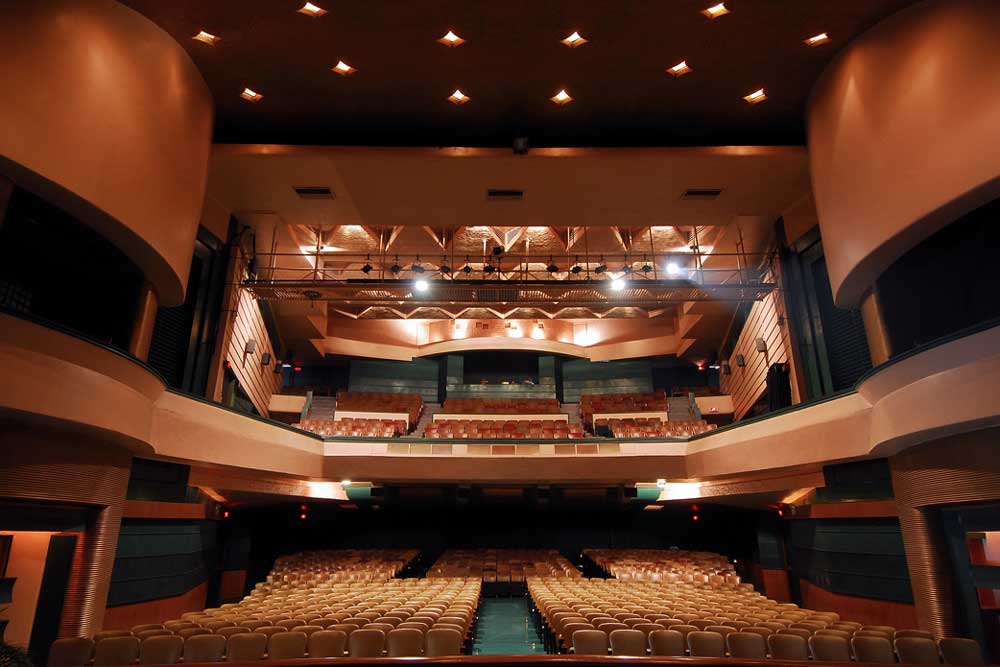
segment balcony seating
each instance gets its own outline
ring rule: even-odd
[[[361,392],[353,392],[340,390],[337,394],[336,411],[352,411],[398,413],[408,413],[410,425],[415,425],[418,421],[423,409],[423,398],[418,394]]]
[[[442,412],[450,414],[558,414],[560,410],[560,403],[555,399],[512,399],[490,398],[447,398],[442,407]]]
[[[351,418],[345,418],[338,420],[331,420],[309,419],[302,420],[298,427],[304,430],[328,437],[375,437],[388,438],[403,435],[407,432],[406,422],[402,420]]]
[[[610,394],[584,394],[580,396],[580,412],[581,418],[585,424],[591,423],[593,414],[598,413],[625,413],[648,412],[667,412],[667,400],[663,390],[650,393]]]
[[[599,418],[593,422],[595,430],[602,426],[608,426],[615,437],[622,438],[645,437],[688,437],[715,429],[717,425],[709,424],[704,420],[664,421],[658,418],[651,417],[645,418],[639,417],[635,418],[615,419]]]
[[[519,421],[444,419],[428,425],[424,430],[423,437],[432,439],[451,438],[495,439],[571,439],[584,438],[585,434],[581,426],[560,421],[523,420]]]
[[[426,574],[427,578],[450,577],[477,577],[486,582],[521,582],[530,577],[581,577],[579,571],[564,557],[554,550],[510,549],[472,549],[470,550],[447,550],[431,567]]]

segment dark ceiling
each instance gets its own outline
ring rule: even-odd
[[[297,12],[303,0],[121,0],[165,28],[191,55],[213,92],[217,109],[217,142],[357,145],[506,146],[516,137],[527,137],[533,146],[616,146],[804,143],[803,111],[812,84],[841,47],[860,33],[915,0],[725,0],[732,13],[711,21],[699,12],[718,0],[314,0],[329,13],[316,19]],[[451,28],[468,43],[450,49],[435,41]],[[695,71],[678,79],[666,74],[664,69],[684,59]],[[574,50],[559,42],[576,29],[590,42]],[[751,107],[741,97],[764,86],[769,100]],[[223,38],[215,47],[191,39],[202,28]],[[806,47],[802,40],[825,31],[832,41],[817,48]],[[565,87],[576,101],[560,107],[547,99]],[[345,78],[329,71],[341,59],[359,70]],[[460,107],[445,100],[457,86],[472,99]],[[245,86],[265,95],[259,103],[246,102],[238,96]]]

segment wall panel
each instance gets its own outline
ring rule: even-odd
[[[229,314],[232,321],[232,334],[228,342],[226,356],[231,368],[256,409],[263,416],[268,416],[268,407],[271,396],[280,389],[281,375],[273,373],[273,365],[278,358],[269,338],[258,304],[247,291],[234,288],[233,302],[235,307]],[[245,353],[247,342],[255,340],[255,351],[249,355]],[[271,363],[266,366],[260,364],[263,353],[271,354]]]
[[[603,394],[648,393],[653,391],[652,364],[650,360],[631,360],[600,362],[581,360],[566,360],[562,365],[563,387],[563,402],[574,403],[579,402],[581,394]]]

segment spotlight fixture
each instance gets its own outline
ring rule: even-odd
[[[426,292],[429,288],[429,284],[427,280],[421,279],[417,279],[414,284],[416,291],[421,292]]]
[[[348,64],[342,60],[339,60],[337,64],[331,68],[334,72],[342,76],[348,77],[356,72],[358,70],[356,68]]]
[[[571,48],[576,48],[583,45],[589,41],[581,36],[578,31],[574,31],[574,32],[562,40],[561,43]]]
[[[684,61],[682,61],[671,67],[667,68],[666,72],[675,77],[679,77],[689,73],[694,70]]]
[[[573,99],[570,95],[565,89],[561,89],[560,91],[550,98],[552,102],[560,106],[567,104],[573,101]]]
[[[425,271],[424,267],[418,263],[414,263],[411,267],[411,271],[414,273],[419,274],[423,274]]]
[[[452,268],[446,263],[442,263],[439,267],[439,272],[444,275],[448,275],[452,272]]]
[[[624,279],[620,278],[614,278],[611,283],[611,288],[615,291],[621,291],[625,289],[626,284]]]
[[[648,273],[652,271],[652,266],[647,263],[644,263],[642,267],[639,269],[644,273]]]
[[[467,41],[460,37],[451,30],[449,30],[446,34],[437,40],[440,43],[449,47],[457,47],[464,43]]]
[[[760,103],[767,99],[764,88],[761,88],[743,97],[745,101],[752,105]]]
[[[570,270],[571,273],[575,275],[580,273],[582,272],[582,268],[579,264],[575,264]]]
[[[501,256],[504,252],[504,248],[501,246],[494,246],[492,249],[492,254],[497,257]]]
[[[463,93],[460,89],[457,89],[446,99],[457,106],[460,106],[468,102],[471,98],[467,95]]]
[[[489,274],[494,272],[495,271],[495,267],[491,264],[488,263],[483,266],[483,272]]]
[[[669,262],[666,267],[666,271],[668,275],[676,275],[680,272],[680,268],[675,262]]]
[[[823,32],[808,38],[804,40],[804,44],[811,47],[816,47],[826,43],[830,41],[829,35],[825,32]]]
[[[471,274],[473,272],[473,268],[468,264],[467,264],[461,269],[463,273],[467,274]]]
[[[365,275],[369,274],[373,269],[373,267],[367,260],[366,263],[362,266],[361,270]]]
[[[394,263],[390,268],[390,271],[394,274],[399,274],[402,269],[402,268],[398,263]]]
[[[328,11],[310,2],[305,2],[304,6],[297,10],[298,13],[302,13],[311,17],[317,18],[327,13]]]
[[[259,102],[263,97],[263,95],[249,88],[245,87],[240,96],[242,98],[253,103]]]
[[[550,258],[550,262],[546,267],[546,271],[550,273],[555,273],[559,272],[559,267],[553,262],[552,262]]]
[[[204,30],[200,30],[199,33],[194,36],[193,35],[193,39],[199,41],[208,45],[212,46],[221,41],[221,38]]]
[[[725,5],[723,1],[717,4],[707,8],[701,12],[704,15],[710,19],[715,19],[730,13],[730,11]]]
[[[607,267],[603,261],[603,259],[600,264],[595,268],[595,273],[600,274],[602,274],[607,271]]]
[[[630,274],[633,270],[632,266],[630,264],[626,264],[622,269],[622,274],[626,275]]]

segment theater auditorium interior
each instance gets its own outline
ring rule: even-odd
[[[1000,3],[995,0],[376,0],[4,0],[0,8],[0,667],[65,667],[272,662],[276,667],[424,663],[433,666],[655,665],[1000,664]]]

